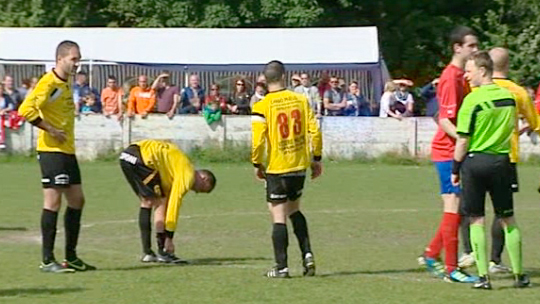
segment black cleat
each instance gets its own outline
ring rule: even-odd
[[[480,276],[478,282],[474,283],[472,288],[476,289],[491,290],[492,288],[490,281],[488,276]]]
[[[518,274],[520,275],[515,275],[515,279],[514,286],[516,288],[525,288],[530,286],[530,282],[529,277],[525,274]]]
[[[314,276],[316,271],[315,262],[312,253],[306,253],[306,254],[303,260],[303,275],[306,276]]]
[[[287,267],[280,269],[279,269],[276,267],[274,267],[267,272],[265,276],[269,278],[290,278],[289,271]]]
[[[157,260],[157,262],[161,263],[172,264],[189,264],[189,262],[188,261],[174,255],[176,254],[172,253],[169,253],[159,254],[159,252],[156,256]]]
[[[86,263],[77,257],[76,259],[72,261],[64,260],[63,265],[66,268],[72,269],[76,271],[92,271],[97,269],[96,267]]]

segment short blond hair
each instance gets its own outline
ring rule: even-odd
[[[392,81],[387,81],[384,86],[384,91],[387,92],[394,92],[396,90],[396,86],[394,82]]]

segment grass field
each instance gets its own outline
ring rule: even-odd
[[[78,255],[101,268],[96,272],[65,275],[43,274],[38,271],[40,252],[39,222],[41,205],[40,175],[37,162],[0,163],[0,303],[117,303],[363,303],[509,303],[538,303],[540,296],[540,251],[539,195],[536,190],[540,170],[531,166],[520,168],[522,192],[517,195],[517,216],[523,230],[525,267],[529,271],[534,287],[526,290],[514,290],[508,277],[495,277],[493,292],[471,290],[469,285],[451,284],[432,278],[417,266],[416,259],[434,231],[441,213],[435,170],[430,166],[394,166],[327,163],[323,177],[315,182],[307,182],[303,206],[309,222],[313,246],[318,266],[318,277],[302,278],[298,247],[294,235],[290,233],[289,262],[294,278],[289,280],[270,280],[261,275],[273,264],[269,222],[262,184],[254,181],[250,165],[232,164],[210,165],[218,177],[218,185],[214,193],[207,195],[190,193],[185,200],[176,239],[177,254],[192,261],[189,266],[148,265],[139,262],[140,244],[137,225],[138,203],[124,179],[116,163],[98,162],[81,164],[87,201]],[[63,256],[63,229],[60,220],[56,254],[60,260]]]

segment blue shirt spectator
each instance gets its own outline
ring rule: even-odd
[[[347,106],[345,109],[345,116],[371,116],[370,106],[363,95],[361,93],[359,89],[358,83],[353,80],[349,86],[349,91],[344,98],[347,100]]]
[[[436,91],[436,88],[438,84],[439,79],[437,78],[420,89],[420,94],[422,97],[426,102],[426,116],[432,117],[435,116],[438,111],[438,103]]]
[[[79,104],[81,100],[80,99],[90,94],[91,93],[95,95],[99,104],[101,99],[99,91],[96,88],[90,87],[87,81],[87,75],[86,73],[81,71],[77,73],[76,78],[75,84],[73,86],[73,96],[75,104]]]
[[[190,86],[182,89],[181,94],[180,101],[179,114],[198,114],[201,110],[204,99],[205,93],[204,89],[200,86],[199,81],[198,75],[192,74],[189,79]]]

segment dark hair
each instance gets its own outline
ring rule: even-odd
[[[213,83],[213,85],[212,83],[210,87],[214,86],[215,87],[219,90],[221,88],[219,84],[217,83]]]
[[[493,61],[487,51],[478,51],[474,53],[467,59],[473,61],[478,68],[484,68],[489,76],[493,74]]]
[[[79,49],[79,45],[75,42],[68,40],[64,40],[57,46],[56,51],[56,60],[58,60],[58,58],[62,58],[68,55],[70,50],[75,47]]]
[[[464,38],[467,36],[477,36],[477,34],[472,28],[465,26],[457,26],[457,27],[453,29],[450,35],[450,46],[453,51],[453,46],[456,44],[462,45],[464,42]]]
[[[351,84],[356,84],[358,87],[358,81],[354,80],[349,83]]]
[[[199,170],[199,172],[208,177],[210,185],[208,192],[209,193],[215,188],[217,181],[216,177],[215,176],[211,171],[204,169],[203,170]]]
[[[261,87],[266,90],[266,84],[262,82],[257,82],[255,87]]]
[[[267,83],[272,83],[281,82],[285,73],[285,68],[282,62],[275,60],[272,61],[268,63],[267,63],[264,69],[264,73]]]
[[[117,80],[116,76],[112,75],[110,75],[109,74],[108,79],[117,81]]]
[[[81,75],[87,76],[88,75],[85,71],[81,70],[75,74],[78,76]]]

